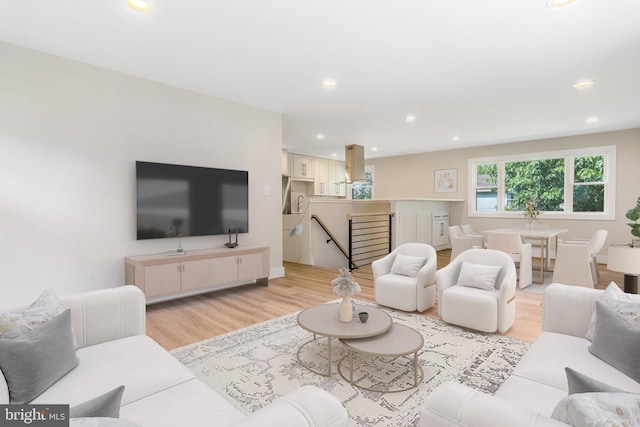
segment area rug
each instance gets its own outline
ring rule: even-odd
[[[478,333],[449,325],[432,318],[380,308],[388,312],[396,323],[408,326],[422,334],[425,344],[418,356],[418,362],[424,373],[424,377],[417,387],[404,392],[390,393],[365,391],[352,385],[336,372],[338,363],[347,353],[342,344],[335,339],[332,346],[333,374],[329,377],[314,373],[302,366],[295,355],[301,345],[313,338],[312,334],[299,327],[296,322],[297,313],[291,314],[177,349],[171,352],[175,357],[194,372],[200,379],[224,396],[243,413],[251,413],[270,403],[275,399],[303,385],[314,385],[327,391],[342,401],[349,414],[351,426],[407,426],[416,425],[422,405],[429,392],[444,381],[459,382],[492,395],[509,375],[529,347],[528,343],[497,335]],[[365,356],[361,362],[365,373],[368,365],[373,366],[382,380],[400,384],[413,379],[412,359],[406,358],[367,360]],[[321,338],[304,347],[300,357],[303,362],[318,369],[327,366],[326,338]],[[372,304],[356,301],[356,309],[363,309]]]

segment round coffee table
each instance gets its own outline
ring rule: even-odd
[[[308,308],[300,312],[297,317],[297,322],[300,327],[314,334],[313,339],[302,344],[297,351],[297,358],[299,363],[306,368],[315,373],[329,376],[331,375],[332,355],[331,342],[332,338],[347,339],[365,338],[375,336],[384,333],[390,329],[392,325],[392,320],[390,315],[379,309],[367,306],[366,307],[360,306],[360,311],[365,311],[369,313],[368,320],[363,323],[355,316],[351,322],[342,322],[339,318],[339,304],[330,303],[332,304],[324,304]],[[328,363],[326,374],[312,369],[300,360],[300,351],[308,344],[317,340],[317,335],[326,336],[327,340]]]
[[[398,392],[408,390],[417,386],[424,376],[422,369],[418,364],[417,357],[418,352],[424,345],[424,340],[421,334],[405,325],[393,324],[393,326],[385,333],[368,338],[356,339],[343,339],[339,340],[349,349],[349,354],[340,360],[338,364],[338,371],[342,377],[353,385],[366,390],[381,392]],[[353,381],[353,354],[354,352],[366,355],[385,357],[399,357],[408,355],[413,353],[413,386],[403,387],[395,389],[390,389],[388,383],[386,386],[380,381],[380,387],[364,387],[359,385]],[[349,379],[341,371],[342,363],[347,357],[349,358]]]

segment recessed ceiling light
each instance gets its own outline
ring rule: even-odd
[[[128,2],[129,6],[135,10],[142,12],[146,12],[150,11],[151,7],[149,0],[128,0]]]
[[[460,137],[457,135],[455,135],[451,137],[451,141],[455,142],[460,140]]]
[[[594,85],[594,81],[592,80],[583,80],[576,82],[573,86],[574,88],[579,89],[584,89],[592,87]]]
[[[378,148],[377,147],[373,147],[372,146],[371,151],[376,152],[378,151]]]
[[[322,140],[326,137],[322,134],[319,134],[315,137],[319,140]]]
[[[555,8],[559,8],[567,6],[573,3],[576,0],[550,0],[549,5],[550,7]]]
[[[328,79],[323,81],[323,88],[328,89],[333,89],[336,87],[336,83],[335,80]]]
[[[599,118],[595,116],[594,116],[587,118],[585,121],[585,123],[589,124],[593,124],[598,122],[599,120]]]
[[[337,153],[332,153],[331,156],[333,157],[337,157]]]
[[[414,115],[408,115],[405,117],[405,121],[408,123],[412,123],[415,122],[416,118]]]

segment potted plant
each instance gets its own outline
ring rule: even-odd
[[[637,222],[640,218],[640,197],[638,197],[636,206],[626,212],[626,218],[633,222],[628,224],[631,228],[631,234],[637,238],[632,238],[631,247],[640,247],[640,223]]]
[[[353,318],[353,308],[350,297],[361,292],[361,289],[358,283],[354,280],[351,272],[346,268],[341,268],[339,276],[332,281],[333,291],[336,294],[342,296],[342,301],[340,305],[340,320],[344,322],[351,322]]]
[[[530,226],[535,222],[536,222],[538,217],[541,213],[538,209],[538,203],[539,203],[537,198],[531,198],[524,204],[524,208],[522,214],[527,219]]]

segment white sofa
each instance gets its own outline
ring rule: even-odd
[[[543,304],[542,332],[516,367],[511,375],[493,396],[476,391],[463,385],[451,382],[443,383],[430,393],[421,411],[419,426],[566,426],[566,424],[549,418],[559,401],[568,395],[568,388],[565,367],[569,367],[596,380],[629,392],[640,393],[640,384],[590,353],[588,349],[590,342],[585,337],[596,302],[604,291],[580,287],[552,284],[544,291]],[[631,294],[632,300],[640,302],[640,296]]]
[[[73,406],[125,384],[119,416],[147,427],[204,426],[347,426],[347,413],[341,403],[327,392],[312,386],[306,386],[296,390],[252,414],[245,416],[224,398],[194,376],[192,372],[145,334],[145,297],[139,289],[133,286],[124,286],[115,288],[88,292],[61,298],[63,305],[71,310],[72,325],[78,344],[79,365],[30,403],[37,404],[69,404]],[[0,404],[6,404],[10,401],[7,384],[0,372]],[[16,307],[0,309],[1,312],[14,311]]]

